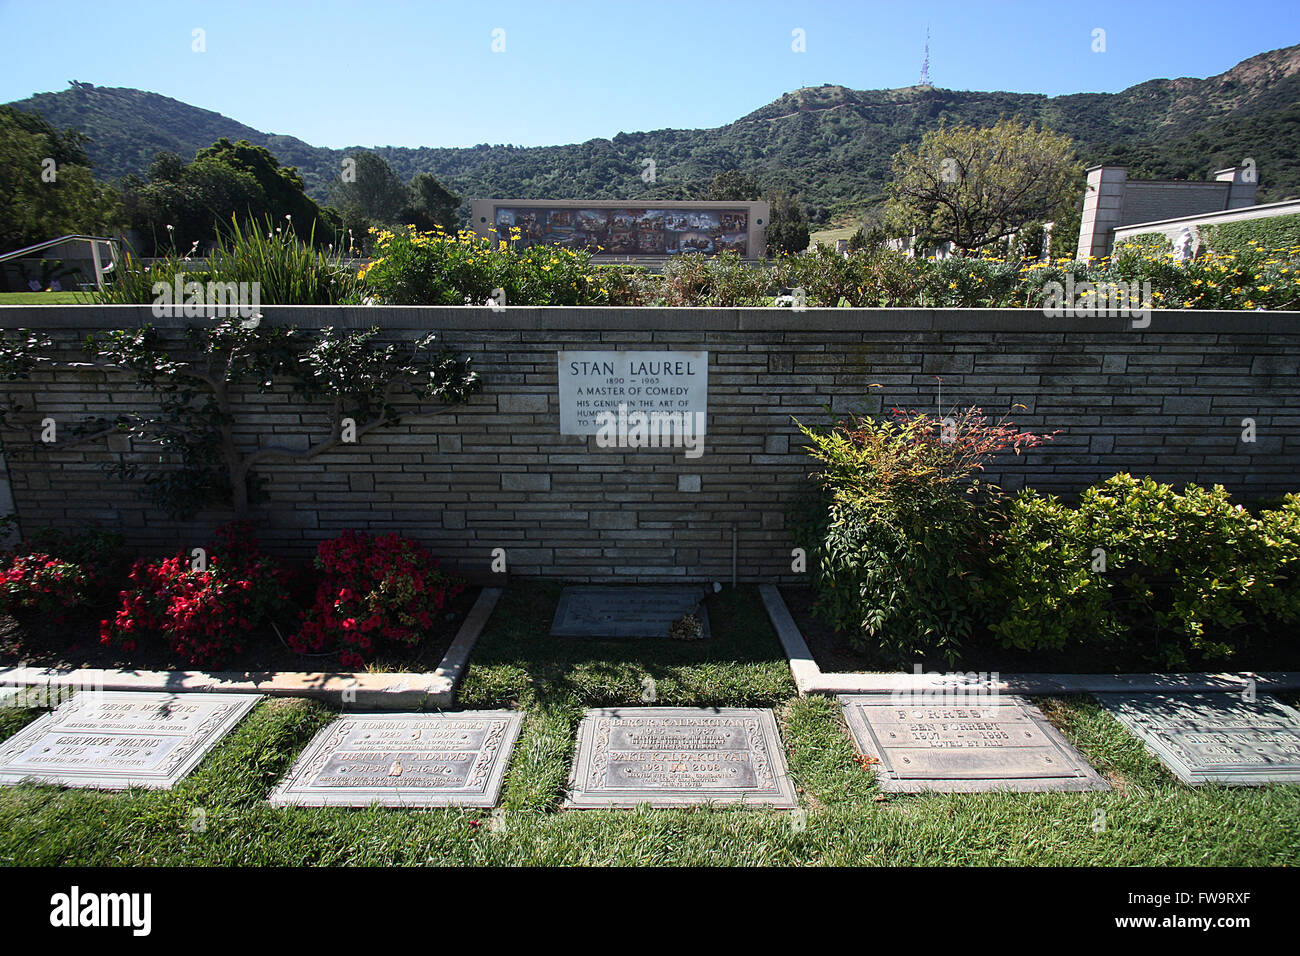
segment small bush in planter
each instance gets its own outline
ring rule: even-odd
[[[121,569],[121,535],[108,531],[71,532],[43,529],[26,540],[16,553],[0,562],[0,611],[23,624],[42,622],[61,625],[71,616],[103,603],[109,596]]]
[[[129,654],[148,642],[165,641],[172,651],[188,663],[205,666],[221,665],[246,650],[249,639],[263,633],[288,604],[287,572],[260,550],[247,521],[225,525],[218,532],[216,542],[207,551],[206,566],[198,570],[189,555],[179,555],[160,561],[137,560],[130,573],[131,586],[120,593],[120,606],[114,616],[101,622],[101,643],[118,645]]]
[[[883,659],[901,666],[936,653],[952,658],[971,631],[975,598],[973,584],[983,558],[986,520],[979,503],[993,500],[995,489],[979,481],[976,475],[1000,452],[1034,447],[1051,436],[1020,432],[1004,419],[991,423],[978,408],[967,408],[940,419],[912,411],[893,409],[889,418],[849,418],[823,430],[798,425],[809,440],[808,453],[822,465],[816,477],[823,490],[821,506],[806,514],[797,540],[807,546],[818,615],[846,636],[855,649],[881,652]]]
[[[324,574],[311,609],[304,614],[301,629],[289,642],[299,653],[339,651],[342,666],[358,668],[384,646],[411,647],[418,644],[448,600],[462,592],[465,582],[441,574],[432,555],[414,541],[394,534],[374,536],[349,530],[319,546],[315,565]]]

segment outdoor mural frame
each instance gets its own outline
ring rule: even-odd
[[[480,237],[506,236],[508,227],[519,227],[523,234],[513,241],[517,249],[540,243],[590,251],[598,261],[659,260],[691,251],[713,256],[731,250],[747,260],[763,259],[766,254],[766,230],[770,216],[770,203],[762,201],[734,202],[631,200],[537,200],[477,199],[472,202],[472,226]]]

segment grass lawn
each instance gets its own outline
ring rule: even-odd
[[[821,243],[834,247],[837,240],[851,238],[861,227],[860,223],[855,223],[847,226],[827,228],[810,233],[810,245]]]
[[[0,292],[0,305],[46,305],[89,304],[91,300],[88,293],[72,291],[48,292]]]
[[[754,589],[719,594],[710,607],[713,640],[704,643],[564,641],[546,636],[559,587],[541,584],[507,590],[477,648],[459,700],[463,708],[521,707],[527,714],[497,811],[298,808],[269,808],[265,795],[332,711],[321,704],[299,700],[265,700],[173,791],[112,794],[26,785],[0,789],[0,865],[360,864],[883,865],[1279,865],[1300,863],[1300,787],[1191,789],[1179,783],[1106,713],[1089,699],[1039,699],[1047,714],[1115,788],[1112,793],[1058,794],[884,795],[857,761],[833,698],[799,699]],[[559,811],[579,718],[585,706],[638,705],[650,685],[660,705],[775,706],[803,812],[740,809]],[[0,710],[0,735],[9,736],[36,713]]]

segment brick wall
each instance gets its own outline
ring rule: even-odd
[[[1155,313],[1150,328],[1135,331],[1124,319],[1045,319],[1040,313],[1009,310],[693,310],[353,308],[266,308],[266,323],[364,328],[377,323],[402,340],[435,329],[454,350],[472,356],[486,386],[468,405],[374,432],[305,464],[271,462],[261,469],[267,498],[258,518],[263,540],[278,551],[306,554],[321,540],[351,526],[414,535],[463,572],[486,573],[493,548],[505,548],[510,572],[583,580],[730,578],[734,525],[742,581],[788,579],[791,547],[784,516],[810,468],[790,416],[818,422],[822,405],[873,412],[894,405],[936,410],[941,376],[944,408],[975,403],[998,415],[1018,402],[1015,423],[1033,430],[1063,429],[1056,442],[1000,464],[992,480],[1065,493],[1124,469],[1174,482],[1224,483],[1244,501],[1300,488],[1300,313]],[[682,451],[600,449],[593,438],[560,435],[555,352],[561,349],[642,349],[650,347],[709,351],[708,435],[704,457],[688,460]],[[106,525],[119,527],[144,551],[197,547],[224,514],[206,513],[183,525],[169,521],[127,485],[103,474],[102,463],[149,451],[124,447],[26,451],[12,432],[5,441],[13,499],[23,527]],[[69,424],[85,414],[117,414],[148,403],[124,377],[97,372],[45,373],[16,387],[44,415]],[[1,307],[0,327],[43,329],[78,357],[73,345],[95,329],[170,324],[137,307]],[[281,393],[241,396],[240,440],[246,445],[305,443],[329,430],[324,410]],[[1258,442],[1241,443],[1241,419],[1255,418]]]

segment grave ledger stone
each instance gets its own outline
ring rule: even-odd
[[[122,790],[133,786],[168,789],[190,772],[210,749],[257,703],[258,695],[207,693],[83,692],[34,721],[0,746],[0,784],[29,780],[68,786]]]
[[[285,778],[269,796],[274,805],[321,806],[495,807],[508,762],[521,727],[522,713],[515,711],[465,711],[461,712],[349,715],[338,718],[314,737]]]
[[[860,753],[879,761],[875,765],[881,789],[906,792],[1059,791],[1106,790],[1110,788],[1033,705],[1022,698],[1002,695],[959,703],[892,698],[884,695],[846,695],[839,697],[851,732]]]
[[[1271,697],[1262,696],[1251,702],[1236,693],[1169,694],[1096,694],[1105,707],[1134,734],[1180,779],[1192,786],[1212,782],[1229,784],[1300,783],[1300,713]]]
[[[567,804],[573,808],[632,807],[642,804],[665,807],[712,803],[744,803],[794,809],[798,805],[771,709],[650,707],[589,709],[580,724]]]
[[[700,622],[702,639],[710,636],[707,608],[703,602],[704,591],[699,587],[635,586],[577,586],[564,588],[557,606],[550,632],[553,637],[610,638],[643,638],[668,637],[672,624],[688,614],[693,614]]]

